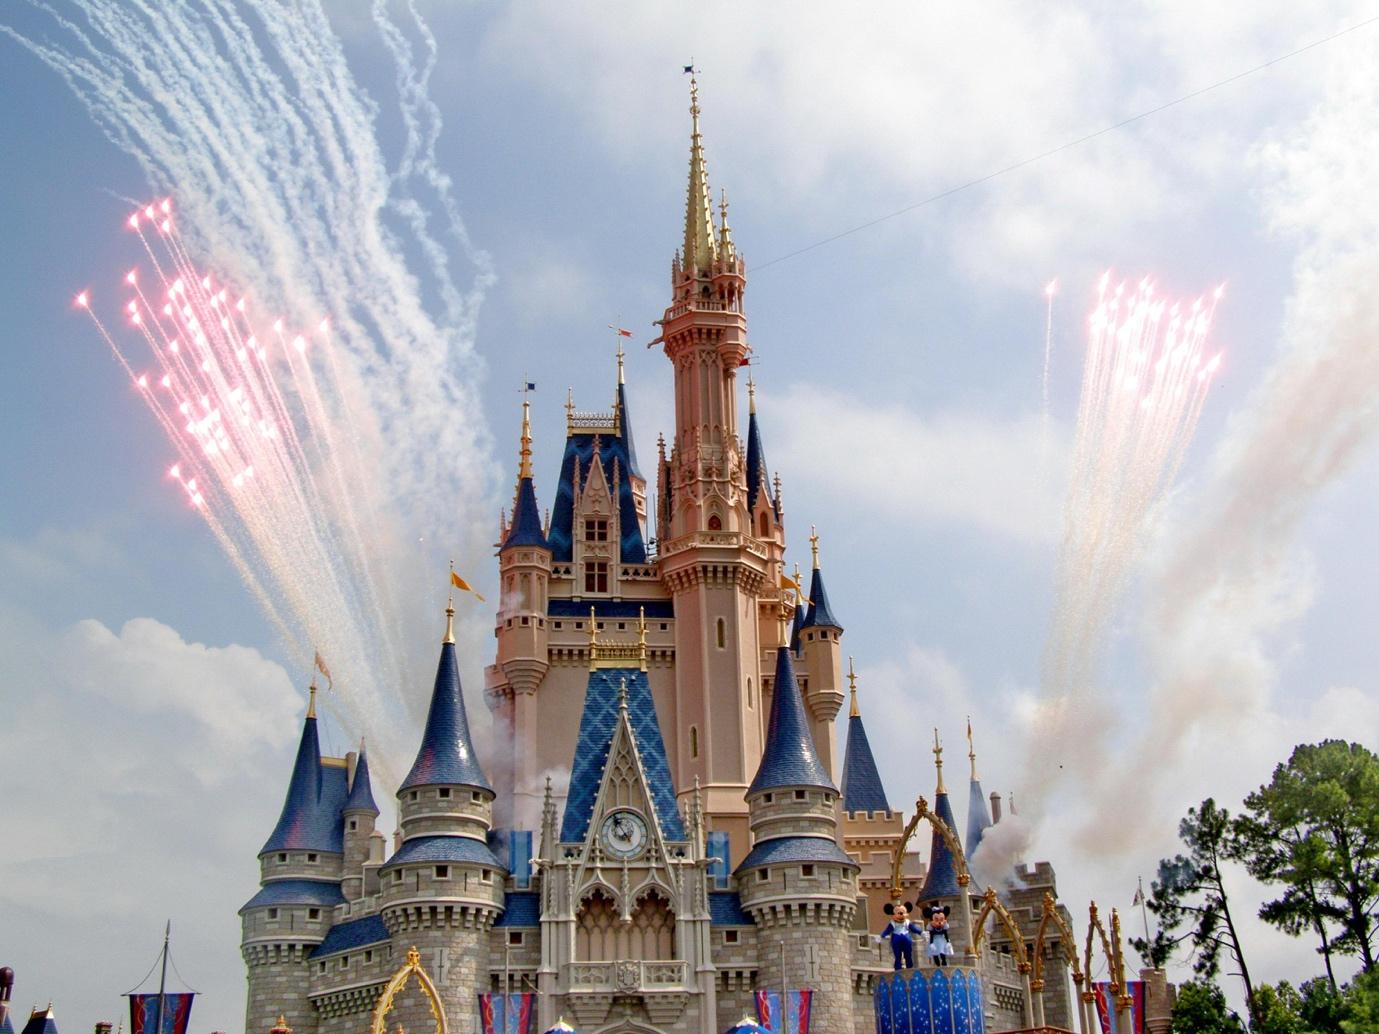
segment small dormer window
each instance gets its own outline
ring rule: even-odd
[[[358,827],[356,819],[350,819],[349,822],[348,827],[350,831],[356,831]]]
[[[488,869],[481,869],[480,881],[483,882],[488,883],[492,882],[492,871]]]
[[[451,795],[451,790],[447,787],[438,788],[438,797],[441,799],[449,799]]]
[[[308,853],[306,856],[306,861],[309,863],[314,863],[318,861],[318,855],[315,853]]]
[[[585,540],[592,542],[606,542],[608,538],[608,521],[602,518],[596,519],[591,518],[584,521],[585,532]]]
[[[312,908],[308,910],[308,920],[319,920],[320,916],[320,908]]]
[[[471,802],[478,804],[482,804],[484,799],[482,792],[478,791],[471,791]]]
[[[769,871],[765,869],[758,870],[758,882],[767,882],[769,879]]]
[[[813,864],[803,864],[801,867],[801,875],[804,877],[810,877],[814,876],[815,868]]]
[[[435,868],[435,875],[436,879],[449,879],[450,876],[449,865],[437,865]]]
[[[807,791],[800,789],[794,790],[794,798],[797,800],[805,800],[807,797]]]
[[[735,930],[725,930],[723,939],[725,944],[737,944],[739,941],[739,931]]]
[[[276,860],[280,863],[286,863],[288,860],[288,855],[285,853],[279,853]]]
[[[267,917],[270,920],[277,920],[279,917],[279,912],[278,908],[268,908]]]

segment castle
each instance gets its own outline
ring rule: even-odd
[[[722,203],[714,219],[694,84],[685,237],[671,265],[672,294],[656,339],[675,368],[674,429],[654,458],[654,504],[635,448],[620,352],[612,411],[586,414],[568,403],[565,447],[551,512],[543,522],[533,479],[529,405],[524,400],[519,467],[511,516],[501,523],[495,661],[485,670],[484,697],[507,741],[481,765],[470,736],[449,609],[430,706],[415,763],[397,791],[400,831],[388,853],[364,753],[323,758],[309,706],[281,817],[259,854],[262,889],[241,909],[250,1034],[290,1028],[298,1034],[363,1033],[396,973],[423,970],[435,996],[399,994],[387,1025],[434,1030],[433,1004],[453,1034],[479,1031],[477,994],[535,992],[534,1031],[565,1018],[583,1032],[718,1034],[751,1011],[757,989],[811,989],[814,1032],[874,1031],[876,989],[891,973],[890,951],[873,940],[892,892],[952,908],[956,972],[971,983],[975,1031],[1035,1026],[1029,953],[1036,940],[1048,965],[1035,971],[1039,1022],[1071,1028],[1074,1011],[1059,933],[1044,937],[1055,877],[1047,863],[1019,868],[999,903],[969,887],[966,863],[993,821],[972,762],[965,845],[961,842],[938,751],[927,865],[905,846],[914,827],[886,796],[866,735],[814,533],[809,588],[787,573],[782,484],[769,472],[751,384],[745,436],[739,418],[739,371],[751,364],[744,304],[747,275]],[[845,756],[835,757],[835,722],[850,696]],[[1003,925],[980,935],[993,906]]]

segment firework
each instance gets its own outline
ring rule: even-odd
[[[1106,629],[1141,551],[1157,500],[1173,481],[1194,434],[1221,354],[1209,355],[1208,336],[1221,289],[1186,306],[1157,297],[1151,280],[1112,285],[1109,272],[1100,279],[1097,302],[1088,320],[1088,336],[1056,586],[1055,608],[1044,660],[1043,689],[1054,715],[1065,723],[1089,694]],[[1044,730],[1049,741],[1058,737],[1057,730]]]

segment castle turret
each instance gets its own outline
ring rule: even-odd
[[[842,627],[835,617],[830,606],[819,559],[818,535],[812,526],[810,539],[813,565],[808,610],[800,628],[801,642],[808,679],[807,705],[810,713],[815,744],[822,760],[830,773],[836,773],[834,723],[844,700],[841,664],[841,643]]]
[[[966,954],[969,962],[972,942],[972,917],[965,858],[957,830],[957,825],[943,778],[941,743],[936,729],[934,733],[934,751],[936,768],[936,788],[931,813],[947,827],[947,837],[937,827],[932,832],[929,860],[924,882],[918,894],[918,903],[926,905],[950,907],[951,940],[956,952]]]
[[[372,793],[367,753],[362,741],[353,769],[348,796],[342,809],[345,826],[344,833],[344,861],[342,890],[347,901],[356,901],[367,893],[376,892],[376,878],[371,881],[366,880],[365,870],[371,863],[374,871],[382,861],[383,839],[376,829],[376,821],[380,813]]]
[[[280,819],[260,852],[261,890],[239,910],[242,918],[242,954],[248,969],[247,1030],[266,1030],[281,1015],[286,1016],[299,1034],[315,1034],[318,1015],[309,1002],[308,955],[324,938],[332,923],[335,906],[345,902],[341,887],[344,847],[342,810],[349,792],[345,759],[321,757],[315,711],[315,684],[310,687],[307,713]]]
[[[850,658],[849,677],[851,701],[842,777],[843,810],[851,815],[866,813],[890,813],[891,810],[867,736],[858,705],[855,677]]]
[[[749,373],[748,382],[749,416],[746,469],[747,505],[751,534],[765,550],[768,563],[767,586],[771,588],[783,585],[785,542],[785,534],[781,511],[770,484],[756,405],[754,381]],[[789,611],[782,607],[781,593],[770,591],[763,593],[758,602],[759,639],[763,655],[770,656],[778,646],[787,645]]]
[[[506,770],[500,782],[506,791],[504,803],[512,812],[503,816],[506,826],[531,829],[539,813],[540,799],[539,773],[535,770],[537,727],[536,695],[549,668],[547,615],[552,552],[540,518],[532,475],[532,446],[529,403],[524,396],[519,468],[514,496],[512,521],[499,547],[499,563],[502,592],[496,618],[497,664],[502,679],[487,686],[490,706],[500,724],[510,731],[514,748],[504,756]]]
[[[425,728],[416,760],[398,792],[402,845],[380,870],[382,916],[397,958],[403,958],[410,947],[417,947],[445,1005],[449,1030],[455,1034],[472,1034],[475,1021],[472,995],[480,984],[481,960],[489,929],[503,910],[505,872],[487,844],[495,794],[475,755],[460,680],[454,639],[452,602],[447,608],[447,622]],[[407,1029],[421,1029],[429,1020],[426,1016],[397,1016]]]
[[[987,809],[987,801],[977,771],[975,751],[970,716],[967,722],[967,736],[969,744],[969,759],[971,766],[969,790],[969,800],[965,844],[965,852],[969,862],[976,854],[986,830],[992,825],[992,819]]]
[[[813,1007],[817,1030],[840,1031],[852,1028],[850,929],[856,912],[858,865],[839,847],[836,811],[838,791],[817,752],[795,679],[789,649],[778,648],[771,710],[762,760],[747,794],[754,847],[735,871],[741,903],[756,923],[759,959],[758,986],[814,989]]]

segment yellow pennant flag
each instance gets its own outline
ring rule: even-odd
[[[316,651],[314,661],[315,668],[321,672],[328,680],[328,689],[333,690],[333,677],[327,665],[319,651]]]
[[[794,591],[796,595],[797,604],[801,602],[812,605],[813,601],[807,598],[798,581],[782,573],[780,580],[780,588]]]
[[[452,570],[450,573],[451,583],[454,587],[466,592],[470,593],[480,602],[486,602],[484,597],[475,590],[463,579],[458,574]]]

